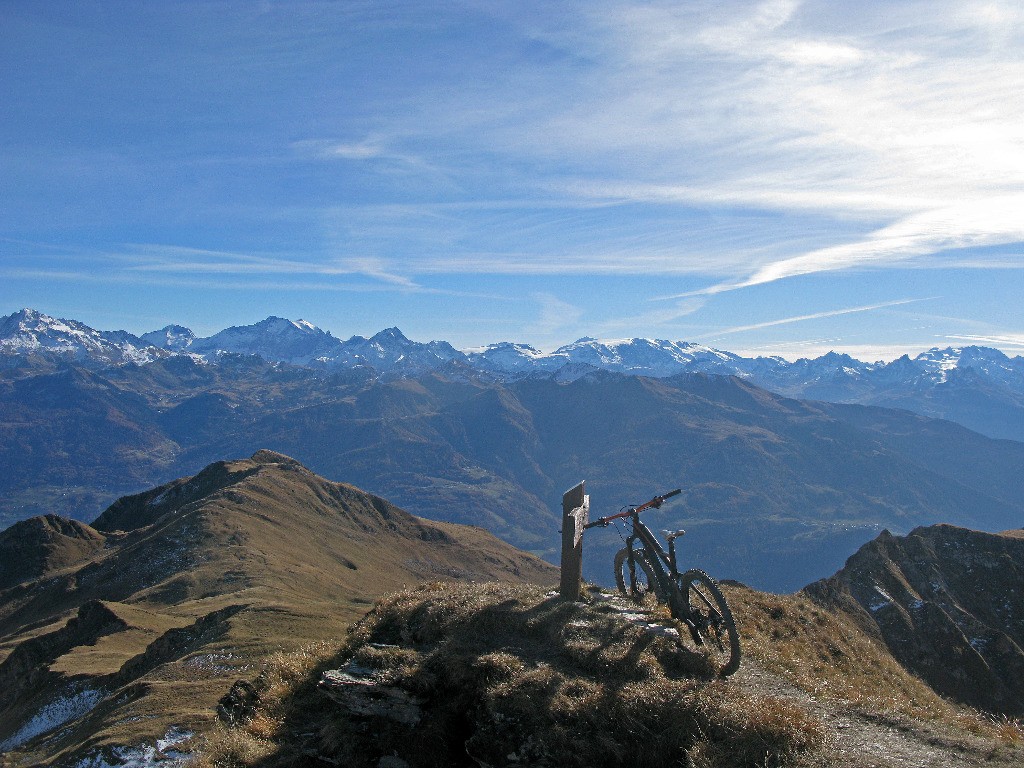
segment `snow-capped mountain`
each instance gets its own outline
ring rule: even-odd
[[[494,373],[515,374],[540,371],[555,371],[570,363],[622,373],[659,377],[675,375],[684,372],[699,372],[738,375],[747,372],[744,358],[697,344],[640,338],[608,339],[581,338],[550,353],[543,353],[528,345],[505,342],[467,351],[466,356],[470,365]]]
[[[185,351],[197,338],[191,329],[178,325],[171,324],[159,330],[146,333],[140,337],[142,341],[151,346],[176,352]]]
[[[194,339],[188,347],[189,352],[210,358],[222,353],[257,355],[269,361],[304,366],[314,365],[323,360],[331,360],[340,354],[341,342],[329,333],[304,320],[293,321],[272,316],[252,325],[230,327],[210,337]]]
[[[743,370],[742,359],[736,355],[696,344],[639,338],[615,340],[601,340],[590,338],[584,338],[556,350],[555,355],[562,355],[569,361],[588,364],[611,371],[659,377],[674,375],[683,371],[731,374],[737,374]]]
[[[342,341],[305,320],[294,321],[272,316],[252,325],[231,327],[207,338],[196,338],[192,331],[181,326],[172,326],[142,335],[142,339],[164,349],[188,353],[212,360],[225,353],[260,356],[268,361],[306,367],[335,368],[369,367],[381,373],[393,372],[416,373],[437,368],[451,360],[465,360],[465,356],[443,341],[420,343],[411,341],[397,328],[385,329],[368,339],[358,335]]]
[[[501,342],[483,347],[465,350],[466,361],[472,366],[481,370],[495,373],[514,374],[539,370],[555,370],[569,363],[569,357],[559,352],[546,354],[526,344],[507,342]]]
[[[0,318],[0,356],[18,356],[39,355],[45,357],[84,362],[97,362],[102,364],[145,363],[166,356],[165,352],[152,347],[138,337],[124,331],[100,332],[76,321],[55,318],[31,309],[24,309],[9,316]]]
[[[467,357],[443,340],[424,343],[410,341],[396,326],[381,331],[368,339],[360,336],[354,336],[341,344],[339,352],[327,362],[336,365],[352,366],[364,365],[383,372],[398,371],[416,373],[439,368],[453,360],[465,362]]]
[[[1010,358],[998,350],[975,346],[968,346],[961,348],[933,349],[918,356],[914,361],[923,370],[923,374],[936,383],[946,383],[955,370],[962,372],[968,369],[984,374],[986,378],[1011,385],[1019,382],[1024,373],[1024,358],[1020,357]]]
[[[957,421],[990,436],[1024,440],[1024,357],[1010,358],[996,349],[974,346],[930,350],[912,358],[905,356],[888,363],[866,363],[833,351],[818,358],[791,362],[775,357],[748,358],[688,342],[635,338],[615,340],[584,338],[547,353],[525,344],[502,342],[460,352],[445,341],[414,342],[396,328],[386,329],[369,338],[354,336],[344,342],[306,321],[271,317],[252,325],[232,327],[206,338],[197,338],[189,328],[173,325],[137,337],[124,331],[102,332],[71,320],[59,320],[29,309],[0,319],[0,354],[8,367],[29,356],[67,360],[94,368],[131,362],[143,364],[164,356],[185,354],[215,363],[223,353],[257,355],[273,363],[328,369],[362,368],[374,375],[392,377],[413,376],[436,370],[459,376],[485,375],[489,378],[510,381],[525,377],[553,377],[558,381],[572,381],[594,370],[657,377],[696,373],[737,376],[763,388],[792,397],[901,408]]]

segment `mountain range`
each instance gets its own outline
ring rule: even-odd
[[[524,344],[502,342],[460,352],[445,341],[413,342],[393,327],[367,338],[356,336],[344,341],[306,321],[270,317],[252,325],[231,327],[204,339],[177,324],[138,336],[122,331],[98,331],[73,320],[60,320],[27,308],[0,319],[0,363],[11,370],[70,361],[93,368],[129,363],[143,364],[174,355],[215,363],[228,354],[255,355],[269,362],[329,371],[346,371],[376,378],[416,377],[432,371],[490,377],[503,383],[538,375],[572,379],[597,369],[632,375],[665,377],[694,372],[738,377],[771,391],[791,397],[907,409],[927,416],[952,420],[991,437],[1024,441],[1024,357],[1009,357],[995,349],[976,346],[928,350],[911,359],[908,355],[888,363],[859,361],[839,353],[791,362],[778,357],[749,358],[687,342],[637,338],[616,340],[582,339],[546,353]]]
[[[307,323],[273,319],[201,339],[177,326],[147,336],[162,348],[120,332],[104,333],[25,310],[0,322],[0,462],[0,526],[51,512],[88,523],[118,497],[192,473],[223,456],[249,455],[265,447],[293,456],[328,479],[356,484],[423,517],[484,527],[514,545],[556,561],[561,491],[586,479],[598,515],[679,486],[686,491],[649,522],[658,527],[688,529],[679,547],[694,566],[765,589],[788,592],[836,570],[863,541],[885,528],[899,534],[939,521],[993,532],[1019,526],[1024,516],[1024,442],[987,437],[962,426],[894,408],[798,399],[758,387],[752,377],[687,371],[658,377],[607,369],[612,348],[636,372],[639,350],[696,348],[636,340],[616,346],[585,339],[563,357],[533,353],[532,367],[515,372],[513,360],[531,356],[512,344],[464,354],[443,343],[415,344],[394,329],[342,343]],[[998,383],[1005,405],[1020,358],[1003,359],[982,378],[983,362],[1000,358],[968,349],[882,366],[877,375],[913,368],[920,411],[942,402],[972,403],[991,417]],[[609,584],[611,555],[622,541],[612,530],[593,530],[585,577]],[[806,388],[818,364],[855,369],[855,362],[835,355],[791,364],[787,371]],[[703,366],[741,360],[703,348]],[[349,364],[322,364],[329,349],[347,349]],[[482,368],[473,361],[501,358],[503,367]],[[277,360],[290,350],[308,366]],[[770,368],[773,361],[746,361]]]

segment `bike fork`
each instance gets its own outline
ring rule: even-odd
[[[629,536],[626,541],[627,549],[629,553],[627,559],[629,575],[629,584],[631,592],[637,593],[636,567],[635,548],[634,550],[635,536]]]

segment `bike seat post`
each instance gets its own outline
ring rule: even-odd
[[[675,542],[677,538],[685,534],[685,530],[679,530],[675,531],[663,531],[669,546],[669,554],[670,566],[674,573],[678,571],[676,557],[676,551]]]

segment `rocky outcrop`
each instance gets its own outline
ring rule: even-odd
[[[392,684],[388,675],[350,660],[343,668],[325,671],[319,683],[320,689],[351,716],[365,718],[383,718],[411,726],[417,725],[422,717],[421,702],[406,691]],[[397,648],[399,646],[380,646]]]
[[[804,590],[816,602],[851,613],[866,630],[883,640],[898,660],[943,695],[990,712],[1017,717],[1024,715],[1024,539],[1017,536],[986,533],[945,525],[916,529],[904,538],[885,532],[859,550],[835,576],[812,584]]]
[[[169,630],[147,646],[144,652],[130,659],[124,664],[116,677],[119,683],[127,683],[139,678],[154,669],[166,663],[179,660],[195,650],[224,636],[229,630],[229,620],[236,614],[245,609],[246,605],[229,605],[199,618],[191,625]]]
[[[128,624],[101,601],[91,601],[81,606],[77,614],[61,629],[29,639],[17,645],[0,666],[0,709],[6,707],[25,691],[29,691],[41,685],[45,678],[52,675],[48,665],[76,646],[95,644],[100,637],[125,630]]]

